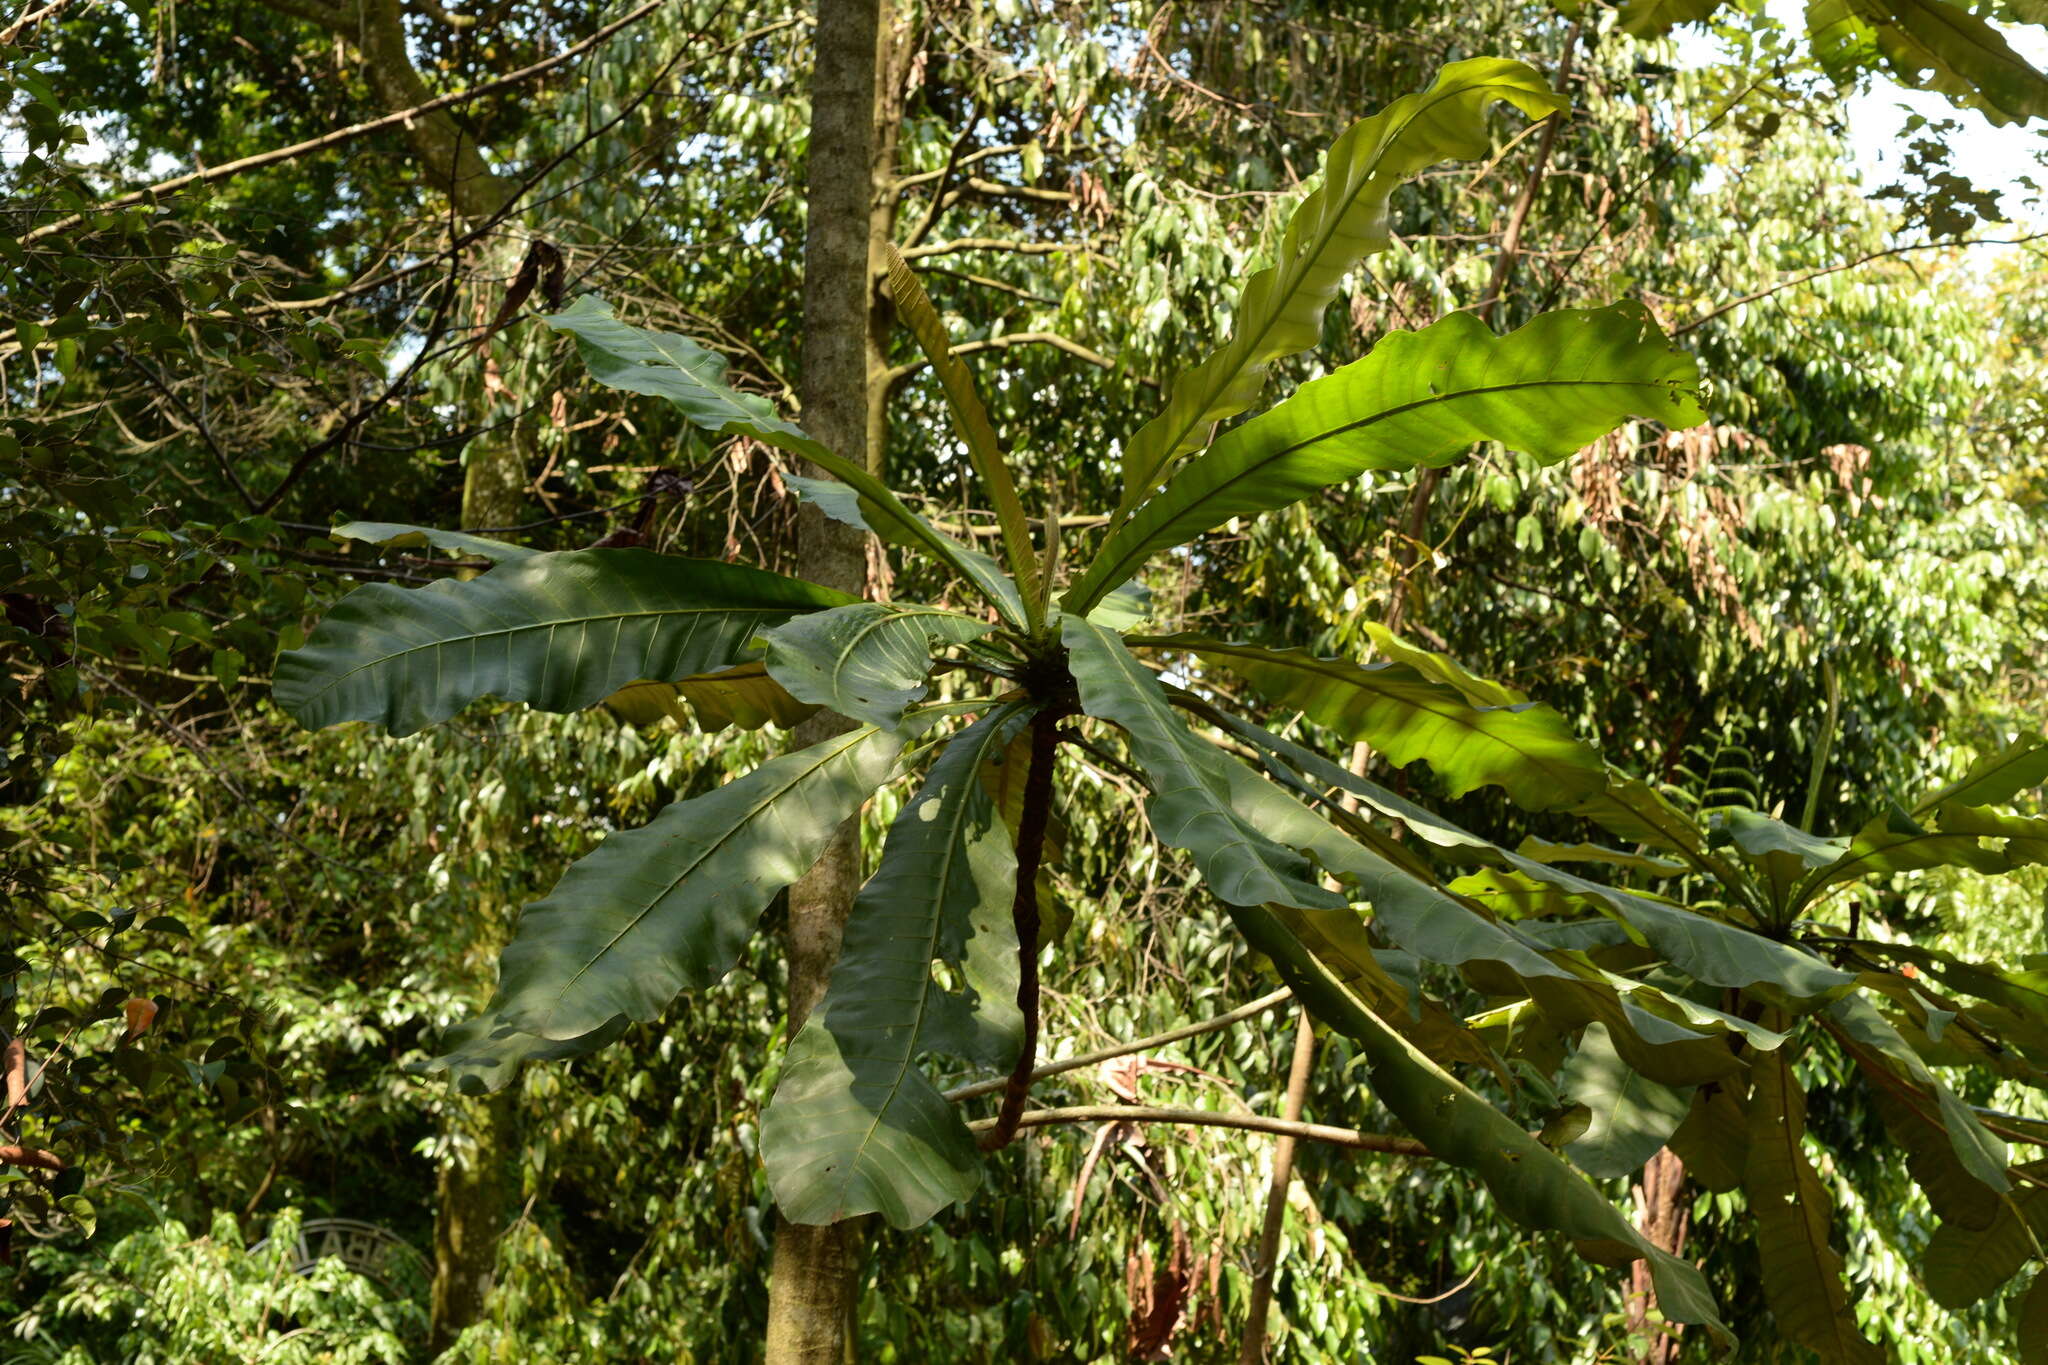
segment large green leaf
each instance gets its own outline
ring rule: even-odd
[[[1587,1026],[1579,1046],[1560,1073],[1560,1089],[1567,1099],[1588,1109],[1587,1128],[1565,1148],[1574,1162],[1589,1174],[1599,1177],[1625,1176],[1645,1166],[1688,1115],[1693,1089],[1664,1086],[1631,1069],[1618,1053],[1605,1026],[1597,1023]]]
[[[1301,772],[1315,784],[1347,792],[1375,810],[1399,820],[1425,840],[1448,851],[1511,870],[1576,897],[1615,918],[1689,976],[1703,984],[1734,988],[1762,987],[1796,1008],[1814,1008],[1854,987],[1856,976],[1833,968],[1803,948],[1661,901],[1596,883],[1501,848],[1404,799],[1316,753],[1241,720],[1224,717],[1233,732]]]
[[[1233,907],[1231,914],[1249,942],[1272,958],[1291,989],[1318,1017],[1357,1041],[1368,1064],[1373,1092],[1438,1159],[1478,1174],[1505,1213],[1523,1225],[1566,1233],[1582,1256],[1601,1264],[1616,1265],[1647,1259],[1662,1312],[1673,1321],[1702,1324],[1724,1343],[1732,1343],[1699,1270],[1648,1242],[1597,1190],[1519,1126],[1431,1060],[1349,992],[1263,907]]]
[[[1608,788],[1573,808],[1573,813],[1584,816],[1618,837],[1678,855],[1691,866],[1708,873],[1730,888],[1742,885],[1737,868],[1708,848],[1703,830],[1684,812],[1648,783],[1611,770]]]
[[[925,695],[934,644],[961,644],[986,634],[993,626],[956,612],[930,607],[862,602],[796,618],[763,634],[767,672],[799,700],[827,707],[859,722],[890,729],[900,722],[905,709]]]
[[[1926,1196],[1931,1209],[1943,1222],[1974,1229],[1987,1228],[2001,1206],[2001,1196],[1981,1182],[1960,1163],[1946,1129],[1927,1114],[1925,1106],[1906,1093],[1906,1085],[1886,1069],[1859,1054],[1856,1059],[1864,1075],[1872,1082],[1871,1103],[1898,1152],[1903,1154],[1909,1174]]]
[[[1683,875],[1688,868],[1683,862],[1586,843],[1558,844],[1529,834],[1517,845],[1516,853],[1546,864],[1571,863],[1591,863],[1611,866],[1653,879],[1664,879]]]
[[[930,548],[928,541],[906,534],[901,525],[885,517],[870,517],[864,497],[847,483],[788,474],[784,480],[803,501],[815,504],[825,517],[862,529],[892,544]],[[1008,623],[1017,624],[1027,620],[1027,609],[1019,589],[991,556],[944,536],[936,528],[924,523],[931,536],[942,538],[948,547],[945,560],[973,581]]]
[[[1417,332],[1389,334],[1365,357],[1307,385],[1269,411],[1224,433],[1108,537],[1086,573],[1063,598],[1067,611],[1083,614],[1160,549],[1185,542],[1226,521],[1274,510],[1369,470],[1447,464],[1478,441],[1495,440],[1549,462],[1562,459],[1635,414],[1683,427],[1702,421],[1697,363],[1667,340],[1639,304],[1626,303],[1595,310],[1562,310],[1540,316],[1509,335],[1497,336],[1472,314],[1454,313]]]
[[[1749,809],[1729,808],[1718,816],[1733,843],[1759,872],[1770,893],[1772,907],[1782,910],[1787,905],[1795,887],[1810,871],[1830,864],[1849,850],[1848,839],[1818,837],[1782,821]]]
[[[1720,7],[1724,0],[1623,0],[1620,6],[1620,27],[1633,36],[1643,39],[1662,38],[1678,25],[1705,21]]]
[[[797,700],[768,674],[764,661],[754,659],[724,669],[667,682],[644,680],[630,684],[605,699],[605,707],[632,725],[647,726],[669,717],[684,725],[693,721],[706,734],[732,727],[753,730],[772,723],[787,730],[816,712],[818,706]]]
[[[1938,808],[1935,824],[1943,834],[2002,840],[1997,858],[1969,864],[1981,870],[2000,872],[2023,866],[2048,863],[2048,818],[2019,816],[1983,808],[1947,803]]]
[[[1501,1060],[1474,1030],[1421,990],[1419,982],[1396,977],[1386,964],[1403,956],[1412,964],[1413,956],[1378,948],[1372,943],[1365,918],[1353,909],[1307,910],[1275,905],[1267,907],[1351,992],[1438,1062],[1479,1065],[1491,1069],[1506,1085],[1510,1079]]]
[[[1436,161],[1483,158],[1491,146],[1485,115],[1491,104],[1504,101],[1537,118],[1568,107],[1535,70],[1517,61],[1480,57],[1444,66],[1429,90],[1402,97],[1378,113],[1353,125],[1338,138],[1325,159],[1321,183],[1293,212],[1275,255],[1276,264],[1250,277],[1237,303],[1232,336],[1222,348],[1172,382],[1163,411],[1134,435],[1124,448],[1121,516],[1147,497],[1176,458],[1202,445],[1212,424],[1244,412],[1256,401],[1271,362],[1320,344],[1324,311],[1343,280],[1363,257],[1390,246],[1389,197],[1404,180]]]
[[[667,807],[646,826],[613,834],[569,869],[547,898],[524,909],[515,938],[501,956],[499,987],[489,1009],[506,1028],[551,1039],[579,1038],[621,1014],[640,1022],[656,1018],[680,990],[706,987],[729,971],[770,899],[809,870],[833,833],[891,773],[904,741],[899,733],[863,727],[773,760],[715,790]]]
[[[1631,927],[1650,946],[1693,980],[1705,985],[1738,989],[1762,989],[1794,1009],[1813,1008],[1852,989],[1856,977],[1833,967],[1807,949],[1712,916],[1589,881],[1514,854],[1506,854],[1510,866],[1534,879],[1581,895]]]
[[[1829,1365],[1884,1365],[1885,1354],[1859,1332],[1842,1275],[1842,1261],[1828,1241],[1831,1206],[1826,1189],[1804,1155],[1805,1101],[1785,1049],[1752,1058],[1753,1092],[1749,1102],[1749,1141],[1744,1183],[1758,1226],[1757,1245],[1764,1291],[1781,1333],[1817,1353]]]
[[[994,604],[1007,612],[1017,599],[1015,587],[986,556],[972,555],[908,508],[865,467],[838,454],[790,422],[775,417],[766,400],[736,392],[723,383],[724,359],[683,336],[623,324],[602,299],[586,294],[562,312],[541,318],[550,327],[573,334],[591,376],[608,387],[668,399],[691,423],[715,435],[745,435],[810,461],[847,486],[858,498],[862,524],[898,543],[919,545],[968,579]]]
[[[1512,926],[1501,925],[1380,853],[1356,843],[1243,765],[1232,761],[1224,770],[1233,804],[1265,836],[1305,853],[1346,883],[1353,897],[1373,906],[1375,928],[1395,944],[1423,960],[1462,968],[1489,994],[1527,993],[1551,1021],[1568,1030],[1595,1021],[1605,1025],[1630,1065],[1667,1084],[1690,1085],[1738,1069],[1739,1061],[1724,1039],[1729,1032],[1742,1033],[1753,1046],[1775,1047],[1780,1037],[1730,1015],[1666,996],[1650,987],[1565,958],[1555,959]],[[1473,838],[1472,845],[1499,859],[1513,856]],[[1307,796],[1315,790],[1303,782],[1298,789]]]
[[[1563,717],[1545,705],[1525,701],[1503,705],[1475,705],[1454,688],[1424,675],[1406,662],[1363,664],[1316,657],[1300,650],[1275,650],[1181,634],[1133,639],[1133,645],[1184,651],[1238,672],[1271,703],[1295,708],[1348,741],[1366,741],[1398,767],[1426,759],[1454,797],[1484,785],[1501,785],[1518,804],[1538,812],[1572,804],[1606,787],[1606,766],[1597,752],[1574,735]]]
[[[2033,730],[2020,733],[2011,744],[1973,764],[1962,777],[1924,796],[1910,812],[1917,818],[1943,805],[1974,807],[2003,804],[2022,791],[2048,783],[2048,738]]]
[[[1727,1193],[1739,1187],[1746,1171],[1750,1124],[1743,1094],[1730,1083],[1710,1083],[1695,1090],[1688,1115],[1666,1142],[1683,1163],[1688,1176],[1713,1193]]]
[[[2015,1276],[2036,1253],[2036,1239],[2048,1239],[2048,1190],[2031,1186],[2022,1188],[2002,1204],[1989,1225],[1979,1230],[1944,1222],[1931,1237],[1922,1264],[1923,1279],[1931,1297],[1942,1306],[1958,1311],[1979,1301]]]
[[[2014,1339],[2018,1346],[2022,1365],[2048,1365],[2048,1267],[2035,1274],[2030,1287],[2018,1302],[2013,1315],[2015,1326]]]
[[[1976,1116],[1927,1066],[1873,1004],[1858,994],[1834,1002],[1828,1009],[1828,1021],[1853,1043],[1852,1054],[1868,1068],[1879,1058],[1894,1071],[1914,1083],[1919,1092],[1915,1099],[1932,1098],[1940,1127],[1945,1131],[1959,1165],[1988,1189],[2002,1193],[2012,1188],[2006,1172],[2008,1152],[2004,1143],[1984,1128]]]
[[[752,568],[627,549],[592,549],[516,558],[466,582],[448,578],[413,591],[379,583],[355,589],[327,614],[303,648],[280,655],[272,681],[276,702],[308,729],[364,719],[404,736],[443,720],[487,694],[558,713],[583,709],[640,680],[670,681],[744,662],[754,634],[796,616],[853,601],[846,594]]]
[[[1170,704],[1158,680],[1113,633],[1072,615],[1062,620],[1062,635],[1084,713],[1115,723],[1126,732],[1131,751],[1152,786],[1146,809],[1155,834],[1167,845],[1187,850],[1215,895],[1233,905],[1262,905],[1273,902],[1306,908],[1337,908],[1346,904],[1344,898],[1319,886],[1305,858],[1268,836],[1239,806],[1229,759],[1192,733]]]
[[[1896,808],[1859,828],[1845,852],[1813,873],[1800,890],[1800,903],[1807,903],[1828,887],[1858,879],[1940,867],[1961,866],[1986,874],[2002,872],[2008,867],[2002,853],[1985,848],[1976,833],[1951,832],[1923,826]]]
[[[1807,21],[1816,57],[1835,80],[1845,83],[1881,60],[1902,83],[1939,92],[1984,112],[1996,124],[2014,123],[2048,115],[2048,79],[2015,51],[1996,28],[1961,5],[1944,0],[1808,0]]]
[[[819,1224],[877,1211],[898,1229],[920,1225],[947,1204],[971,1195],[982,1174],[975,1143],[963,1121],[916,1065],[920,1054],[937,1051],[971,1056],[981,1049],[967,993],[940,989],[932,977],[934,959],[962,972],[975,939],[1014,959],[1017,945],[1011,918],[1016,862],[1011,836],[981,778],[982,765],[1000,756],[1033,709],[1016,703],[994,710],[949,742],[922,787],[891,827],[877,871],[855,901],[827,995],[792,1043],[776,1092],[762,1119],[762,1153],[777,1204],[793,1222]],[[983,1058],[1000,1066],[1013,1058]]]

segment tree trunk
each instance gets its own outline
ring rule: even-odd
[[[1690,1201],[1686,1194],[1684,1165],[1677,1155],[1665,1147],[1644,1167],[1634,1191],[1641,1233],[1655,1245],[1675,1256],[1681,1255],[1689,1227]],[[1671,1365],[1678,1359],[1678,1324],[1669,1324],[1653,1338],[1646,1314],[1657,1304],[1647,1261],[1634,1262],[1629,1307],[1631,1331],[1650,1342],[1638,1358],[1639,1365]]]
[[[878,78],[882,32],[880,0],[819,0],[807,175],[807,226],[803,296],[802,417],[806,429],[832,449],[877,469],[882,453],[871,426],[870,347],[874,276]],[[790,1224],[777,1213],[765,1359],[772,1365],[836,1362],[853,1358],[852,1331],[865,1229],[857,1220],[817,1228]],[[812,870],[789,890],[789,1037],[825,993],[861,873],[857,819],[842,827]],[[811,581],[853,592],[861,592],[868,574],[863,533],[828,519],[807,502],[798,519],[798,573]],[[792,742],[804,747],[849,728],[845,718],[823,711],[797,728]]]
[[[498,1247],[516,1191],[514,1164],[521,1140],[516,1086],[482,1098],[448,1092],[442,1112],[439,1167],[437,1175],[429,1329],[430,1353],[439,1356],[466,1328],[481,1319],[495,1270]],[[462,526],[470,530],[512,524],[524,485],[524,466],[509,432],[497,432],[470,448],[462,505]],[[480,1006],[491,992],[490,966],[507,941],[509,926],[494,903],[472,905],[467,946],[478,991],[475,1003]],[[479,470],[488,470],[493,477],[479,481]]]
[[[514,1186],[510,1158],[517,1136],[516,1090],[508,1090],[486,1097],[448,1095],[441,1142],[443,1153],[437,1179],[429,1337],[429,1354],[439,1356],[468,1327],[481,1318],[494,1273],[498,1242],[503,1232]]]

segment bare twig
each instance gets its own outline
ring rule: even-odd
[[[1191,1037],[1225,1028],[1261,1013],[1290,998],[1292,992],[1282,988],[1219,1016],[1126,1043],[1040,1066],[1031,1073],[1033,1083],[1051,1076],[1092,1066],[1115,1058],[1149,1050]],[[1002,1078],[960,1086],[945,1092],[943,1097],[951,1103],[1001,1091],[1005,1083]]]
[[[1424,1144],[1411,1138],[1301,1122],[1292,1123],[1268,1116],[1199,1109],[1129,1105],[1098,1105],[1024,1111],[1016,1120],[1017,1129],[1054,1125],[1103,1122],[1150,1123],[1222,1128],[1294,1137],[1352,1149],[1419,1157],[1432,1156]],[[980,1132],[995,1128],[997,1119],[983,1119],[969,1123],[970,1130]]]

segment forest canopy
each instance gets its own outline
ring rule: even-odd
[[[1619,2],[742,0],[32,0],[0,19],[0,739],[0,1362],[948,1361],[2048,1362],[2048,363],[2048,263],[2033,136],[2048,120],[2048,14],[2021,0]]]

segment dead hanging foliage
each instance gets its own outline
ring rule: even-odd
[[[1625,429],[1602,436],[1575,454],[1570,465],[1570,479],[1582,507],[1582,515],[1587,523],[1599,527],[1619,524],[1628,505],[1623,486],[1623,475],[1633,466],[1635,443]]]
[[[1198,1268],[1184,1226],[1176,1220],[1172,1227],[1172,1246],[1164,1266],[1156,1266],[1150,1241],[1140,1240],[1127,1255],[1126,1276],[1130,1317],[1127,1338],[1129,1358],[1136,1360],[1168,1360],[1171,1340],[1183,1327]]]
[[[1827,462],[1846,499],[1851,516],[1858,516],[1866,502],[1874,502],[1872,481],[1868,473],[1872,453],[1868,447],[1851,443],[1841,443],[1824,447],[1820,453]]]
[[[1683,556],[1694,593],[1701,601],[1715,604],[1733,621],[1753,648],[1764,644],[1762,629],[1746,605],[1739,583],[1721,552],[1721,546],[1736,539],[1748,523],[1745,511],[1733,490],[1711,477],[1722,458],[1730,453],[1770,457],[1770,446],[1753,434],[1725,424],[1710,424],[1665,433],[1661,441],[1664,469],[1683,485],[1679,496],[1661,500],[1659,521],[1671,527]]]

